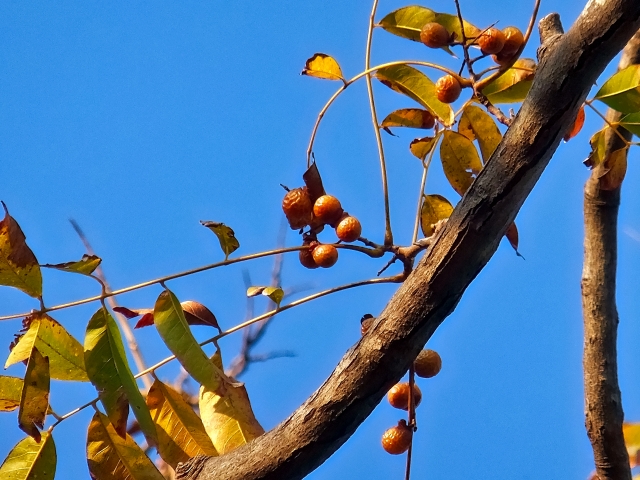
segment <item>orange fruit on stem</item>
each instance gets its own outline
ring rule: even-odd
[[[391,454],[396,455],[402,454],[408,450],[411,444],[413,432],[404,419],[398,421],[398,425],[385,431],[382,437],[382,445],[385,451]]]
[[[420,41],[430,48],[440,48],[446,46],[450,43],[450,34],[442,24],[431,22],[424,25],[420,33]]]
[[[441,358],[436,351],[428,349],[423,349],[418,355],[414,363],[415,374],[420,377],[425,378],[432,378],[440,372],[442,364]]]
[[[341,219],[336,227],[336,234],[338,238],[344,242],[352,242],[358,239],[362,232],[362,228],[360,222],[354,217],[346,215]]]
[[[395,385],[388,391],[387,398],[392,407],[407,411],[409,408],[409,394],[410,390],[408,382],[403,382]],[[414,382],[414,387],[413,391],[414,397],[414,406],[417,407],[420,403],[422,398],[422,394],[418,386]]]
[[[524,43],[524,35],[517,27],[511,26],[503,28],[502,32],[505,38],[504,44],[499,54],[504,57],[511,57],[517,53],[517,52]]]
[[[338,259],[338,252],[336,248],[332,245],[324,244],[320,244],[313,249],[312,254],[314,262],[319,266],[323,268],[328,268],[334,266]]]
[[[497,28],[491,27],[482,33],[476,40],[476,42],[480,47],[483,54],[496,54],[502,51],[506,40],[504,33]]]
[[[343,214],[343,210],[340,201],[335,197],[331,195],[323,195],[316,200],[313,207],[313,212],[315,219],[322,223],[331,225],[339,221]]]
[[[311,248],[306,248],[299,251],[299,260],[302,266],[309,269],[315,269],[319,267],[314,261],[312,252]]]
[[[312,203],[306,187],[293,189],[287,192],[283,200],[282,207],[284,213],[292,229],[299,229],[304,227],[310,223],[312,219],[313,204]]]
[[[444,103],[452,103],[459,98],[462,88],[457,79],[451,75],[445,75],[437,80],[435,86],[437,99]]]

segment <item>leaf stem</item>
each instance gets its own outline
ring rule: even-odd
[[[434,145],[432,149],[426,162],[423,162],[423,171],[421,183],[420,192],[418,200],[416,217],[412,239],[411,243],[415,243],[417,241],[420,224],[421,214],[421,210],[424,192],[426,185],[428,170],[432,160],[435,151],[437,146],[438,138],[440,135],[440,131],[436,137],[434,141]]]
[[[601,113],[597,108],[592,105],[593,100],[585,100],[585,104],[589,106],[605,123],[608,127],[612,129],[617,135],[627,146],[627,149],[631,144],[631,142],[625,138],[621,132],[620,132],[617,124],[614,124],[607,119],[606,116]]]

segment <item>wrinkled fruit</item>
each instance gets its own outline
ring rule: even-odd
[[[448,45],[450,40],[450,35],[444,26],[438,23],[432,22],[424,25],[420,33],[420,41],[430,48],[440,48]]]
[[[371,314],[366,314],[360,319],[361,325],[361,335],[365,335],[370,328],[373,323],[375,319]]]
[[[315,262],[313,258],[312,250],[309,248],[307,248],[299,251],[299,260],[301,265],[309,269],[315,269],[319,267]]]
[[[517,53],[517,52],[524,43],[524,36],[518,28],[513,26],[510,26],[503,29],[502,32],[505,38],[505,41],[501,51],[500,50],[500,55],[506,57],[511,57]]]
[[[387,398],[392,407],[407,411],[409,408],[409,394],[410,390],[408,382],[403,382],[395,385],[388,391]],[[416,408],[420,403],[422,398],[422,394],[418,386],[414,384],[414,404]]]
[[[356,240],[360,237],[362,232],[362,228],[360,222],[354,217],[350,216],[346,216],[341,219],[336,228],[336,234],[338,238],[344,242],[352,242]]]
[[[328,268],[332,266],[337,262],[338,258],[338,251],[333,245],[321,244],[314,248],[312,254],[314,262],[319,266],[323,268]]]
[[[299,229],[304,227],[310,223],[312,216],[313,204],[305,186],[288,191],[283,200],[282,207],[284,213],[292,229]]]
[[[480,47],[483,54],[497,54],[502,51],[506,40],[504,33],[498,29],[492,27],[483,32],[476,40],[476,42]]]
[[[440,372],[442,364],[441,358],[436,351],[428,349],[423,349],[418,355],[414,363],[415,374],[420,377],[425,378],[432,378]]]
[[[459,98],[462,88],[460,84],[453,76],[449,75],[445,75],[437,80],[435,86],[437,98],[444,103],[452,103]]]
[[[343,211],[340,201],[335,197],[331,195],[323,195],[317,199],[313,207],[313,214],[318,221],[324,224],[334,225],[342,217]]]
[[[397,426],[391,428],[385,431],[382,437],[382,445],[385,451],[394,455],[398,455],[406,452],[411,444],[412,436],[413,432],[404,419],[399,421]]]

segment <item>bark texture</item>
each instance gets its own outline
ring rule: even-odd
[[[347,440],[378,404],[391,386],[398,381],[435,330],[454,309],[466,288],[492,256],[501,239],[547,164],[598,75],[640,26],[640,3],[635,0],[610,0],[606,2],[591,1],[574,26],[546,49],[528,98],[496,151],[458,206],[426,256],[419,263],[363,338],[347,352],[332,374],[318,390],[286,420],[269,432],[248,444],[220,457],[194,459],[177,469],[179,479],[217,480],[300,479],[319,466]]]
[[[597,477],[601,480],[632,479],[628,455],[622,432],[623,412],[617,374],[617,329],[619,321],[616,305],[617,221],[620,200],[620,187],[610,190],[602,190],[598,170],[594,169],[585,186],[584,199],[584,221],[585,225],[584,260],[582,283],[582,295],[584,326],[584,353],[583,358],[585,391],[586,427],[593,450]],[[637,32],[625,48],[618,69],[640,63],[640,32]],[[607,136],[606,156],[626,146],[621,138],[610,129]],[[607,116],[609,123],[617,122],[622,114],[609,109]],[[631,132],[620,128],[619,133],[627,139],[631,139]]]

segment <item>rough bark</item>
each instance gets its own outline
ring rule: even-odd
[[[620,200],[620,189],[602,190],[598,172],[594,170],[586,183],[584,195],[585,248],[582,282],[582,294],[584,329],[584,352],[583,359],[585,392],[586,428],[593,450],[597,477],[601,480],[632,479],[629,459],[622,432],[623,412],[617,374],[617,357],[616,344],[619,319],[616,304],[617,230],[617,219]],[[622,69],[632,64],[640,63],[640,32],[637,32],[625,48],[618,69]],[[624,147],[624,142],[616,133],[609,129],[605,156]],[[607,116],[608,122],[615,123],[620,119],[621,113],[609,109]],[[619,133],[627,139],[631,140],[631,133],[621,128]]]
[[[606,2],[591,1],[574,26],[547,48],[528,97],[500,145],[456,209],[430,250],[393,297],[365,336],[347,352],[332,374],[318,390],[286,420],[269,432],[248,444],[220,457],[194,459],[178,468],[178,479],[219,480],[300,479],[319,466],[347,440],[378,404],[392,385],[398,381],[435,330],[454,309],[466,288],[492,256],[505,232],[543,171],[598,75],[640,26],[640,2],[633,0],[610,0]]]

